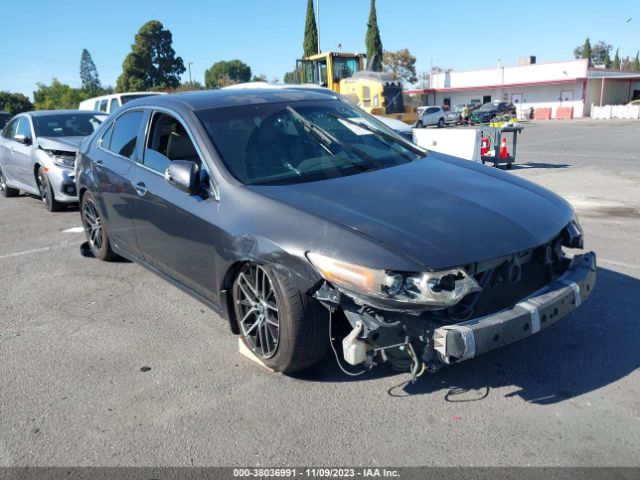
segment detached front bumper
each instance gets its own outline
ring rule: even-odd
[[[562,277],[538,292],[510,308],[494,314],[455,324],[437,328],[433,333],[434,348],[443,363],[449,364],[468,359],[526,338],[555,323],[579,306],[592,293],[596,280],[596,256],[593,251],[573,258],[568,270]]]

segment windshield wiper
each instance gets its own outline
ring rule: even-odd
[[[311,121],[304,117],[291,106],[287,106],[286,109],[294,118],[302,124],[304,129],[314,138],[331,154],[335,155],[335,152],[331,150],[331,146],[334,144],[346,151],[353,153],[365,161],[369,162],[374,166],[360,166],[365,172],[380,167],[379,163],[370,155],[356,147],[344,143]]]
[[[330,134],[309,120],[304,117],[291,106],[287,106],[286,109],[296,120],[302,124],[304,129],[326,149],[329,154],[335,154],[331,147],[334,143],[340,145],[339,141]]]
[[[398,135],[398,137],[383,131],[376,128],[372,126],[364,120],[356,120],[347,117],[343,117],[333,113],[329,113],[336,119],[344,121],[364,129],[376,135],[382,136],[384,139],[393,143],[398,143],[398,138],[399,138],[406,144],[405,148],[409,149],[413,153],[419,157],[424,156],[424,153],[415,148],[412,144],[403,138]]]

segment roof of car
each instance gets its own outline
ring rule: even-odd
[[[41,117],[53,115],[67,114],[71,115],[72,114],[97,114],[106,115],[106,113],[102,112],[83,110],[74,110],[70,109],[68,110],[41,110],[26,112],[25,113],[30,116],[35,117]]]
[[[237,106],[307,100],[324,100],[331,98],[325,93],[312,89],[293,88],[286,88],[269,89],[261,88],[204,90],[157,96],[146,97],[127,102],[126,106],[145,106],[186,107],[194,111],[232,106]]]

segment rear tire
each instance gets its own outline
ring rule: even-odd
[[[45,172],[43,168],[44,167],[40,167],[37,173],[36,179],[41,198],[46,208],[49,212],[53,212],[61,210],[62,206],[60,202],[56,201],[53,189]]]
[[[444,127],[445,123],[443,118],[440,118],[438,122],[437,127],[440,128]]]
[[[8,187],[6,178],[1,168],[0,169],[0,193],[3,197],[8,198],[15,197],[19,195],[19,190],[14,188]]]
[[[234,282],[232,292],[235,316],[240,330],[240,337],[247,347],[269,368],[285,373],[290,373],[305,369],[318,362],[325,354],[329,345],[328,313],[321,305],[298,290],[291,280],[267,266],[254,263],[248,263],[243,266]]]
[[[418,121],[416,124],[416,128],[423,128],[423,124],[422,121]]]
[[[117,254],[115,254],[111,248],[108,233],[105,225],[102,219],[95,199],[91,193],[85,191],[80,203],[80,209],[82,222],[90,249],[94,256],[99,259],[105,261],[109,261],[117,258]]]

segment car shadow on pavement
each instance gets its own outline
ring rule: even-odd
[[[527,169],[564,169],[572,167],[572,164],[560,163],[553,163],[531,162],[527,162],[525,163],[513,163],[511,168],[512,170]],[[501,169],[506,169],[506,166],[500,166]]]
[[[525,340],[459,364],[446,367],[434,374],[425,374],[412,384],[399,383],[408,379],[408,375],[395,373],[389,368],[378,368],[360,377],[349,377],[340,371],[332,353],[317,366],[302,373],[297,378],[313,381],[353,381],[378,379],[394,375],[398,377],[398,385],[388,391],[391,396],[408,396],[443,393],[445,401],[460,402],[483,400],[497,388],[507,388],[506,397],[517,396],[528,402],[544,405],[557,403],[604,387],[625,377],[640,367],[640,349],[637,342],[640,337],[640,323],[637,318],[640,307],[640,280],[608,269],[598,268],[598,279],[593,293],[578,310],[556,324]]]

